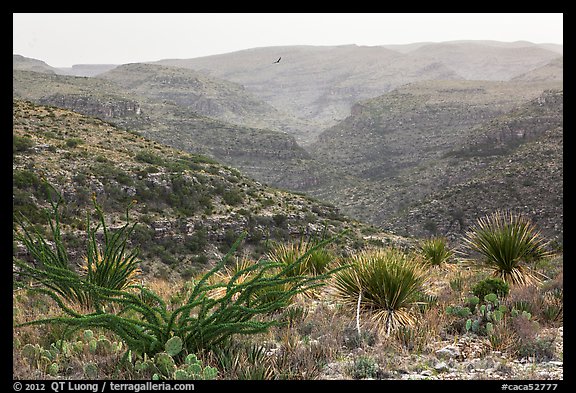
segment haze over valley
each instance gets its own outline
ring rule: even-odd
[[[54,68],[39,60],[14,55],[14,97],[66,108],[100,118],[176,148],[209,156],[271,186],[302,192],[336,205],[344,214],[406,236],[431,234],[430,230],[438,234],[455,235],[481,215],[498,207],[524,211],[556,238],[561,239],[562,227],[562,45],[536,45],[528,42],[458,41],[365,47],[353,45],[327,47],[305,46],[266,47],[192,59],[166,59],[153,62],[118,65],[80,65],[67,69]],[[509,167],[505,196],[478,201],[485,193],[473,191],[476,179],[502,176],[494,167]],[[445,205],[446,189],[471,189],[464,206]],[[544,158],[529,152],[545,143],[550,144],[554,166],[538,161]],[[524,182],[532,187],[516,183],[530,166],[543,168]],[[513,198],[509,194],[528,196],[531,206]],[[524,166],[511,165],[522,149]],[[85,69],[103,71],[89,77],[70,74],[86,75]],[[544,194],[533,186],[554,191]]]

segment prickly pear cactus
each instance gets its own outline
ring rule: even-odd
[[[95,339],[91,339],[88,344],[89,346],[89,351],[94,354],[96,353],[98,346],[98,341]]]
[[[154,363],[151,359],[148,359],[144,360],[137,360],[134,367],[137,372],[141,372],[142,373],[153,369],[154,367]]]
[[[154,359],[154,363],[157,368],[163,376],[168,377],[172,376],[176,369],[176,365],[172,357],[168,353],[164,352],[160,352],[155,355]]]
[[[187,371],[182,369],[179,369],[175,371],[174,376],[174,380],[188,380],[192,379],[190,375]]]
[[[190,374],[197,378],[201,375],[203,371],[200,363],[195,363],[187,366],[187,369]]]
[[[87,363],[83,366],[83,368],[84,374],[87,379],[97,379],[98,373],[98,367],[95,363],[91,362]]]
[[[27,358],[30,364],[32,364],[40,357],[39,348],[31,344],[25,344],[21,351],[22,355],[26,358]]]
[[[212,380],[216,378],[218,373],[218,371],[216,368],[208,366],[206,366],[203,371],[203,379],[206,380]]]
[[[183,343],[182,339],[178,336],[174,336],[167,341],[165,345],[165,352],[171,356],[175,356],[182,351]]]
[[[185,363],[189,365],[192,364],[197,363],[200,361],[196,358],[198,357],[194,354],[189,354],[185,359]]]
[[[85,341],[90,341],[94,336],[94,334],[92,330],[85,330],[83,333],[83,337]]]
[[[104,337],[102,337],[98,339],[97,344],[97,353],[102,354],[108,354],[112,352],[112,345],[111,341]]]
[[[203,368],[201,362],[195,354],[191,354],[186,357],[185,362],[184,368],[189,377],[188,379],[203,380],[208,380],[215,379],[217,375],[218,371],[217,369],[209,366]]]
[[[84,342],[80,341],[77,341],[72,344],[73,348],[73,352],[77,354],[80,354],[84,352]]]
[[[55,343],[51,343],[51,351],[53,351],[57,354],[60,354],[66,357],[70,356],[72,352],[72,344],[67,341],[63,340],[59,340]]]
[[[56,376],[58,374],[59,370],[59,365],[56,363],[52,363],[48,368],[47,372],[52,376]]]

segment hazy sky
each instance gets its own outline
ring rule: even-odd
[[[68,67],[74,64],[119,64],[158,60],[168,58],[192,58],[258,47],[289,45],[369,45],[402,44],[427,41],[436,42],[455,40],[495,40],[509,42],[522,40],[538,43],[563,44],[563,13],[463,13],[423,13],[192,13],[147,13],[141,14],[119,13],[14,13],[13,18],[13,53],[41,60],[54,67]]]

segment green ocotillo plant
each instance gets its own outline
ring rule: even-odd
[[[315,276],[297,275],[291,274],[309,254],[329,243],[333,238],[320,243],[295,261],[287,265],[263,259],[252,265],[240,269],[226,282],[210,283],[210,278],[225,267],[227,261],[247,234],[243,234],[234,244],[226,256],[196,282],[182,305],[172,308],[157,294],[142,285],[133,284],[128,288],[110,288],[91,281],[89,277],[71,273],[65,268],[51,269],[43,265],[36,267],[15,259],[14,264],[37,285],[28,287],[29,291],[43,294],[52,298],[62,311],[63,315],[26,322],[17,326],[52,324],[60,324],[76,329],[102,328],[114,333],[123,340],[131,351],[152,355],[164,350],[167,342],[177,335],[182,341],[183,348],[190,354],[219,344],[233,335],[252,334],[265,331],[277,321],[264,318],[274,311],[286,307],[295,295],[322,285],[329,276],[344,267],[339,267]],[[98,304],[108,304],[114,306],[77,310],[68,303],[68,292],[83,298],[98,299]],[[275,292],[273,296],[261,296],[269,287]],[[45,243],[42,235],[37,233],[38,242]],[[26,247],[34,247],[33,243],[27,242]],[[219,296],[210,296],[217,291]],[[105,243],[112,238],[104,238]],[[249,277],[243,280],[239,277]]]

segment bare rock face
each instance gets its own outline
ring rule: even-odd
[[[116,97],[108,99],[99,98],[83,95],[65,95],[59,93],[44,97],[38,100],[41,104],[58,106],[79,112],[87,115],[104,118],[128,117],[139,116],[143,115],[142,110],[138,102],[126,99],[122,100]]]

